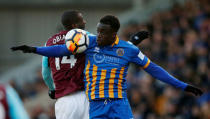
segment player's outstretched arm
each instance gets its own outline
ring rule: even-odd
[[[131,61],[132,62],[144,67],[145,71],[147,72],[155,78],[160,80],[171,85],[175,87],[180,88],[185,91],[188,92],[192,93],[197,96],[198,94],[199,96],[203,94],[202,90],[196,87],[185,83],[181,81],[180,81],[171,75],[165,70],[151,61],[140,51],[135,49],[133,55],[134,53],[134,56]],[[135,34],[131,37],[131,40],[135,45],[141,42],[143,40],[142,39],[147,38],[149,37],[149,33],[139,32]],[[141,40],[140,38],[141,34],[144,34],[142,38]],[[135,38],[135,36],[138,36],[139,38]],[[136,42],[136,39],[140,39],[138,40]],[[135,54],[137,53],[138,55]],[[148,35],[145,35],[146,34]]]
[[[22,51],[24,53],[33,53],[49,57],[56,57],[67,56],[72,54],[67,48],[65,44],[63,45],[58,45],[43,47],[35,47],[24,45],[12,47],[11,48],[12,51]]]
[[[203,94],[202,90],[196,87],[185,83],[177,79],[171,75],[165,70],[159,66],[152,62],[150,62],[149,66],[144,70],[147,72],[155,78],[156,78],[175,87],[180,88],[187,92],[193,93],[195,96],[199,96]]]
[[[18,51],[19,50],[23,52],[24,53],[35,53],[36,51],[36,47],[33,47],[25,45],[20,45],[22,46],[16,46],[9,48],[13,51]]]
[[[131,36],[129,41],[133,43],[134,45],[138,45],[139,44],[144,40],[148,38],[149,38],[150,35],[148,31],[140,31],[136,33]]]

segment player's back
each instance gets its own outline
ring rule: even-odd
[[[83,79],[84,77],[83,72],[85,65],[85,55],[83,54],[78,54],[76,55],[65,56],[61,57],[49,58],[49,64],[52,71],[53,78],[55,85],[55,97],[58,98],[66,95],[77,91],[80,90],[84,90],[84,84]],[[65,39],[64,39],[67,32],[68,31],[61,31],[61,32],[53,36],[48,40],[46,45],[48,46],[55,45],[63,44],[65,43]]]

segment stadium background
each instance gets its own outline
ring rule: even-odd
[[[54,119],[54,101],[49,99],[47,92],[47,87],[45,86],[41,76],[41,57],[37,55],[23,54],[18,52],[14,53],[8,49],[12,46],[23,44],[38,46],[43,45],[47,39],[61,29],[60,17],[64,10],[75,9],[80,10],[83,14],[87,22],[86,30],[96,34],[96,25],[100,18],[106,14],[112,14],[118,16],[122,26],[119,34],[122,39],[127,40],[134,33],[139,30],[146,29],[152,34],[151,38],[144,41],[139,46],[142,51],[152,60],[163,67],[173,75],[183,81],[201,87],[205,94],[200,97],[195,97],[158,81],[154,79],[143,71],[136,68],[135,65],[131,65],[128,75],[128,95],[135,119],[210,119],[210,113],[210,47],[210,2],[207,0],[20,0],[16,1],[12,0],[0,0],[0,34],[1,38],[0,49],[1,53],[0,58],[0,83],[9,83],[17,90],[23,101],[26,109],[30,115],[31,119]]]

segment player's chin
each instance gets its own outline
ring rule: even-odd
[[[102,44],[101,40],[97,40],[97,44],[100,46],[102,46]]]

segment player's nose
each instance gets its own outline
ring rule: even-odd
[[[97,33],[98,38],[102,38],[102,36],[100,32]]]

